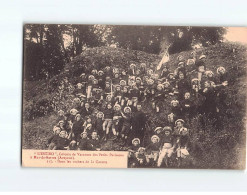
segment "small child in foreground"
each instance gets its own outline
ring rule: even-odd
[[[68,135],[66,131],[62,131],[59,133],[59,137],[57,139],[56,146],[52,149],[55,150],[67,150],[70,143],[70,141],[71,140],[67,139],[67,135]]]
[[[134,167],[136,164],[136,154],[138,150],[140,147],[140,139],[138,138],[134,138],[132,141],[132,145],[130,146],[128,150],[129,154],[128,156],[129,158],[128,163],[129,161],[129,166],[132,167]]]
[[[153,167],[156,162],[158,158],[159,152],[160,142],[159,144],[160,140],[160,139],[157,135],[153,135],[151,138],[151,143],[146,147],[146,151],[147,155],[146,156],[146,160],[149,165],[150,162]]]
[[[163,140],[161,140],[161,148],[160,153],[157,164],[157,167],[160,167],[164,159],[165,159],[165,164],[167,168],[168,166],[168,162],[172,155],[174,151],[174,141],[172,136],[171,133],[172,130],[171,127],[167,127],[169,126],[165,127],[164,126],[164,130],[165,134],[163,138]]]

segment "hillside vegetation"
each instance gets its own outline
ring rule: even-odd
[[[194,155],[195,161],[195,168],[209,168],[244,169],[245,156],[246,132],[245,128],[246,120],[246,69],[247,61],[246,56],[247,52],[246,47],[236,43],[222,43],[207,48],[203,48],[200,52],[204,53],[207,57],[206,61],[207,67],[215,73],[218,66],[224,66],[231,77],[231,84],[227,88],[227,97],[226,99],[228,107],[227,111],[221,117],[223,128],[219,133],[212,130],[212,122],[205,119],[206,127],[203,129],[205,138],[203,142],[200,143],[203,149],[202,153]],[[123,68],[128,66],[132,63],[144,63],[157,65],[161,57],[157,55],[148,54],[144,52],[106,47],[97,47],[88,49],[68,63],[60,74],[48,80],[35,82],[31,84],[27,81],[24,82],[23,103],[23,110],[22,147],[26,149],[46,149],[46,139],[52,135],[52,128],[55,124],[56,118],[56,114],[49,105],[51,101],[57,92],[59,83],[64,77],[68,77],[69,82],[75,84],[82,72],[89,72],[94,68],[100,69],[106,66],[119,67]],[[150,105],[144,104],[144,112],[148,113],[151,120],[150,127],[153,128],[160,125],[165,125],[167,116],[167,109],[171,99],[164,100],[164,108],[160,114],[150,112]],[[199,120],[196,116],[192,121],[190,129],[193,133],[192,140],[197,141],[198,137],[198,131],[201,127]],[[170,56],[170,61],[167,63],[171,70],[177,65],[177,55],[183,55],[186,60],[192,51],[188,51],[175,54]],[[69,94],[66,99],[62,100],[59,104],[63,109],[68,110],[71,108],[71,100]],[[110,146],[106,145],[106,150],[120,150],[118,146]],[[40,110],[40,105],[45,105],[48,107]]]

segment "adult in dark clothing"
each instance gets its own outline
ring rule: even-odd
[[[202,105],[203,109],[202,109],[204,113],[209,114],[213,114],[213,116],[216,112],[216,105],[217,107],[216,100],[217,94],[214,87],[212,87],[209,81],[206,81],[204,85],[205,85],[205,87],[201,92],[202,94],[205,98],[204,104]]]
[[[217,69],[217,83],[215,84],[220,85],[227,86],[229,83],[231,86],[232,82],[229,77],[229,76],[224,67],[220,67],[218,68]],[[218,92],[218,105],[220,108],[220,112],[224,113],[226,111],[227,107],[228,107],[226,103],[226,99],[228,94],[227,95],[227,91],[225,87],[221,87],[219,91]]]
[[[147,119],[145,114],[142,110],[142,106],[141,104],[137,104],[137,110],[133,115],[132,133],[132,137],[134,138],[138,138],[140,139],[142,144],[143,144],[143,140],[145,131],[145,126]]]

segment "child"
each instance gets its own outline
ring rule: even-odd
[[[153,97],[155,93],[155,89],[153,93],[152,94],[152,89],[154,89],[154,85],[153,87],[154,83],[154,80],[153,79],[149,79],[148,77],[147,82],[147,86],[144,92],[145,95],[148,101],[150,101]]]
[[[68,139],[67,138],[68,135],[66,131],[62,131],[59,133],[59,137],[57,138],[56,145],[53,149],[54,150],[66,150],[68,147],[70,143],[70,140]]]
[[[179,79],[177,83],[177,87],[179,94],[179,100],[182,100],[185,92],[189,91],[191,89],[190,84],[185,78],[183,73],[181,72],[179,72]]]
[[[182,113],[182,114],[187,122],[190,122],[191,117],[193,116],[194,108],[193,100],[191,98],[190,92],[186,92],[184,95],[184,100],[181,101]]]
[[[122,88],[127,85],[127,82],[124,80],[120,80],[120,85]]]
[[[163,86],[164,96],[165,98],[169,96],[170,94],[172,96],[173,94],[174,96],[173,91],[172,87],[171,87],[169,82],[167,81],[163,83],[164,88]]]
[[[165,79],[166,79],[169,73],[170,73],[167,67],[168,66],[164,66],[164,67],[161,73],[160,78]]]
[[[188,156],[189,156],[188,148],[189,142],[189,137],[187,128],[183,128],[181,131],[180,137],[177,140],[177,145],[178,145],[177,149],[177,153],[178,167],[180,167],[181,163],[181,159],[183,159],[187,157]]]
[[[129,148],[128,151],[133,154],[135,154],[138,150],[140,146],[140,139],[139,138],[135,138],[132,140],[132,144]]]
[[[104,88],[105,86],[104,87],[105,81],[104,72],[101,70],[99,70],[98,73],[98,84],[100,88]]]
[[[130,63],[130,68],[128,72],[129,74],[130,75],[132,76],[137,74],[135,72],[136,66],[136,65],[132,63],[131,65]]]
[[[86,119],[83,125],[83,132],[87,132],[88,135],[91,135],[93,131],[92,120],[90,117],[86,117]]]
[[[75,116],[75,120],[72,127],[72,133],[74,136],[73,140],[78,141],[80,139],[80,135],[83,131],[83,119],[82,121],[81,116],[82,115],[78,114]]]
[[[129,107],[125,107],[124,110],[124,114],[121,110],[121,112],[123,119],[123,124],[121,132],[121,137],[124,142],[124,146],[127,142],[127,140],[131,127],[132,117],[131,112],[131,108]]]
[[[196,60],[196,52],[191,52],[189,59],[188,59],[186,64],[189,69],[187,70],[190,72],[194,69],[192,68],[195,64]]]
[[[120,120],[122,117],[121,110],[121,106],[118,104],[117,103],[114,107],[114,113],[113,117],[112,130],[114,137],[111,139],[115,140],[119,134],[119,124]]]
[[[121,106],[122,106],[126,105],[129,99],[130,95],[128,90],[128,86],[124,86],[121,99]]]
[[[94,69],[91,71],[92,75],[96,77],[98,73],[99,72],[95,69]]]
[[[55,135],[55,131],[57,130],[58,127],[60,130],[60,131],[65,130],[64,125],[64,121],[62,120],[60,120],[57,125],[53,127],[53,131]]]
[[[184,125],[185,121],[182,119],[178,119],[175,121],[175,125],[173,134],[175,137],[179,137],[181,135],[181,131],[185,128]]]
[[[93,94],[91,102],[93,104],[96,106],[101,105],[103,101],[103,96],[101,92],[101,88],[97,88],[97,90],[96,88],[94,92],[93,90]]]
[[[85,73],[82,73],[80,76],[80,83],[84,84],[86,87],[87,82],[87,78]]]
[[[165,160],[165,164],[168,168],[168,162],[172,155],[174,150],[174,141],[172,136],[171,133],[172,130],[171,127],[167,127],[169,126],[165,127],[164,126],[164,130],[165,134],[162,140],[161,141],[161,148],[157,164],[157,167],[160,167],[163,161],[164,158]]]
[[[74,108],[70,110],[70,114],[69,121],[70,119],[73,123],[75,119],[75,117],[78,113],[79,111],[76,109]]]
[[[134,82],[136,82],[136,86],[139,88],[142,82],[142,79],[140,77],[136,77],[136,81]]]
[[[140,92],[137,86],[136,85],[135,83],[132,87],[132,90],[130,92],[130,99],[128,103],[128,107],[129,106],[137,107],[136,106],[140,97]]]
[[[97,79],[93,79],[92,84],[92,92],[95,91],[97,91],[95,90],[99,88],[98,81]]]
[[[55,147],[56,146],[59,135],[59,134],[61,131],[62,130],[58,127],[57,127],[53,129],[54,135],[48,139],[47,143],[49,146],[48,145],[48,150],[53,150]]]
[[[155,88],[151,88],[150,91],[150,95],[149,93],[147,97],[149,98],[149,99],[151,103],[152,107],[152,108],[156,113],[158,111],[159,112],[158,108],[157,110],[156,107],[156,89]]]
[[[104,116],[103,112],[98,112],[96,116],[96,119],[94,123],[94,128],[100,137],[101,138],[103,138],[103,128]]]
[[[118,85],[120,82],[120,78],[118,73],[116,73],[115,72],[114,77],[112,80],[112,84],[114,85]]]
[[[140,69],[142,75],[143,73],[143,76],[146,72],[146,66],[147,68],[146,63],[142,63],[140,65]]]
[[[128,149],[129,154],[128,155],[129,161],[128,159],[129,165],[130,167],[134,167],[136,164],[136,154],[137,152],[140,147],[140,140],[139,138],[135,138],[132,140],[132,144]]]
[[[90,141],[89,142],[91,145],[91,150],[100,150],[100,145],[99,136],[98,138],[97,132],[93,131],[95,132],[92,132],[91,137],[92,137]]]
[[[186,72],[185,63],[184,62],[180,62],[179,61],[178,66],[175,70],[174,73],[178,78],[179,72],[181,72],[185,75],[183,76],[186,76]]]
[[[73,99],[73,104],[72,105],[75,109],[79,110],[80,108],[81,103],[80,98],[77,97]]]
[[[85,106],[80,110],[80,112],[82,116],[82,117],[86,117],[91,115],[93,112],[93,110],[90,105],[89,102],[87,102],[83,105]]]
[[[106,66],[104,69],[105,73],[105,75],[111,77],[112,76],[111,67],[110,66]]]
[[[181,108],[178,100],[172,100],[171,103],[171,112],[172,113],[168,114],[168,119],[169,123],[173,124],[175,120],[176,120],[181,117]]]
[[[136,158],[136,163],[137,161],[136,166],[139,167],[143,167],[145,166],[147,162],[146,161],[145,149],[144,147],[140,147],[137,152],[135,156]]]
[[[214,74],[211,70],[207,70],[206,72],[205,70],[205,74],[206,78],[204,79],[215,82],[216,84],[216,79],[214,78]]]
[[[151,138],[151,143],[146,147],[146,151],[147,155],[146,156],[146,160],[149,165],[150,162],[153,166],[155,162],[156,164],[156,162],[158,158],[160,143],[159,144],[160,140],[160,139],[157,135],[153,135]]]
[[[160,139],[161,141],[163,139],[164,133],[163,128],[161,127],[156,127],[154,131],[154,134],[158,136]]]
[[[169,82],[172,89],[175,90],[176,84],[176,80],[174,76],[174,73],[169,73],[167,77],[167,81]]]
[[[114,112],[112,108],[112,105],[111,104],[107,104],[107,107],[105,111],[104,112],[104,117],[103,130],[105,133],[105,141],[109,140],[108,139],[108,136],[112,123]]]
[[[79,83],[77,83],[77,87],[74,91],[74,93],[77,97],[78,96],[82,95],[86,93],[86,89],[85,84]]]
[[[191,81],[192,89],[193,95],[194,93],[196,97],[198,93],[201,88],[199,80],[197,78],[193,78]]]
[[[92,89],[94,85],[93,80],[96,78],[92,75],[89,75],[88,78],[87,95],[87,99],[89,99],[92,95]]]
[[[105,82],[104,96],[105,97],[109,95],[111,95],[111,91],[112,91],[111,87],[111,83],[107,81],[108,82]]]
[[[126,83],[128,79],[128,78],[127,74],[125,70],[122,70],[121,75],[121,79],[125,81]]]
[[[136,76],[140,76],[141,72],[141,71],[138,67],[135,72]]]
[[[163,84],[159,84],[158,83],[157,88],[154,98],[154,102],[153,102],[155,109],[156,113],[159,113],[160,112],[160,108],[161,108],[164,96],[164,86]]]
[[[178,62],[182,62],[184,59],[185,58],[181,55],[178,55],[177,58]]]
[[[64,111],[60,109],[58,112],[58,117],[57,121],[65,120],[64,119]]]
[[[228,84],[228,76],[226,72],[226,69],[222,66],[220,67],[218,67],[217,70],[218,78],[218,82],[222,84],[223,82],[224,84],[224,82]]]
[[[206,67],[205,63],[206,57],[205,55],[201,55],[199,58],[199,60],[195,63],[198,73],[198,78],[199,82],[201,82],[202,76],[203,72],[204,73],[206,69]]]
[[[121,102],[122,95],[121,86],[120,85],[116,85],[115,88],[114,96],[115,98],[115,103],[116,103],[120,104]]]

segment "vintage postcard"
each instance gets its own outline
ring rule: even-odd
[[[22,167],[70,167],[93,168],[150,168],[203,169],[246,169],[246,99],[247,35],[247,27],[211,27],[179,26],[143,26],[56,24],[24,24],[23,29],[23,77],[22,122]]]

